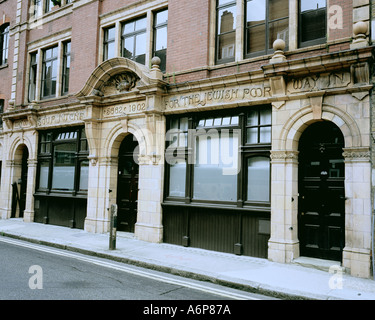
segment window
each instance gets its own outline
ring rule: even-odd
[[[247,126],[246,124],[247,132],[247,144],[254,144],[271,143],[271,109],[256,109],[249,112],[247,118]]]
[[[115,40],[116,30],[114,25],[113,27],[111,27],[104,29],[104,33],[103,54],[103,61],[110,59],[115,57]]]
[[[299,6],[300,17],[299,26],[300,46],[304,47],[317,44],[325,43],[326,39],[326,23],[327,17],[326,0],[299,0],[300,8]]]
[[[42,9],[42,0],[33,0],[32,5],[32,9],[31,7],[30,12],[33,18],[36,18],[42,15],[43,10]]]
[[[7,64],[8,60],[8,56],[9,38],[9,24],[6,24],[0,27],[0,65],[3,65]]]
[[[217,33],[216,46],[217,50],[216,57],[217,62],[225,62],[234,61],[235,55],[236,33],[236,1],[230,0],[218,0],[217,13]]]
[[[39,144],[38,167],[38,190],[50,192],[87,192],[88,186],[88,169],[89,163],[87,158],[88,154],[87,140],[85,135],[84,128],[73,128],[69,129],[52,131],[44,131],[40,132]]]
[[[235,206],[257,208],[270,208],[270,161],[272,114],[270,106],[260,106],[242,109],[238,111],[194,114],[181,117],[170,117],[168,121],[166,163],[166,188],[165,193],[167,201],[183,201],[187,203],[196,203],[205,204],[222,203]]]
[[[55,4],[54,3],[52,0],[45,0],[45,5],[44,12],[46,13],[50,11],[51,11]]]
[[[283,39],[287,45],[288,41],[289,35],[289,21],[288,17],[289,13],[289,9],[288,0],[248,0],[246,3],[246,38],[245,55],[248,57],[264,54],[268,54],[272,52],[273,48],[273,42],[277,39]]]
[[[36,99],[36,94],[37,74],[38,53],[37,52],[30,54],[30,61],[29,80],[28,97],[28,101],[31,102]]]
[[[0,99],[0,128],[3,128],[3,122],[2,117],[4,110],[4,99]]]
[[[128,58],[137,62],[141,64],[145,64],[146,54],[146,38],[147,22],[147,18],[145,17],[130,22],[124,23],[122,29],[122,57]]]
[[[42,71],[41,90],[41,98],[48,98],[55,97],[56,95],[57,74],[58,68],[58,46],[50,48],[43,51]]]
[[[70,62],[71,46],[71,42],[69,41],[70,42],[65,42],[63,45],[63,61],[62,80],[62,95],[67,94],[69,91],[69,84],[70,66]]]
[[[154,41],[153,56],[157,56],[161,59],[161,63],[160,68],[163,73],[166,69],[166,62],[167,40],[167,36],[168,14],[168,10],[164,10],[159,12],[155,13],[154,22]]]

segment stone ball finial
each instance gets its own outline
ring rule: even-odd
[[[276,39],[273,44],[273,49],[276,51],[283,51],[285,49],[286,45],[284,40],[280,39]]]
[[[366,34],[368,30],[368,26],[366,22],[362,21],[359,21],[355,23],[353,27],[353,32],[355,36],[362,35],[360,34],[366,35]]]
[[[155,56],[151,59],[151,64],[152,68],[156,68],[154,67],[160,68],[161,60],[159,57]]]

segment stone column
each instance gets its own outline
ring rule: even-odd
[[[137,239],[155,243],[159,243],[162,242],[163,233],[162,218],[162,210],[161,203],[163,199],[163,187],[164,165],[160,159],[160,156],[139,156],[139,184],[137,222],[135,226],[135,235]]]
[[[370,153],[369,148],[346,148],[344,153],[345,161],[345,190],[346,194],[345,215],[345,246],[343,252],[343,265],[353,276],[366,278],[370,278],[371,252],[371,216],[372,212],[371,205],[371,170]]]
[[[9,219],[11,216],[12,193],[12,187],[13,177],[12,179],[14,168],[14,161],[10,160],[6,160],[4,165],[3,166],[3,171],[1,179],[2,179],[1,184],[1,218],[4,219]]]
[[[272,174],[271,195],[271,237],[269,241],[268,258],[272,261],[282,263],[289,263],[295,258],[299,257],[299,244],[297,232],[298,222],[297,218],[298,214],[298,151],[271,151],[271,170]]]
[[[109,215],[109,210],[112,203],[116,203],[116,190],[117,176],[118,158],[105,158],[99,159],[95,158],[91,158],[89,168],[88,196],[87,203],[87,215],[85,221],[85,225],[84,229],[89,232],[96,233],[105,233],[109,231],[110,220]]]
[[[37,169],[37,165],[38,163],[37,159],[28,159],[28,165],[27,184],[26,203],[25,207],[23,220],[26,222],[33,222],[34,220],[34,196],[36,184]]]

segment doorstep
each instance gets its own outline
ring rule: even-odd
[[[318,270],[329,272],[335,272],[337,271],[337,267],[341,268],[342,271],[345,272],[345,268],[341,267],[341,262],[337,261],[320,259],[307,257],[300,257],[293,260],[292,263],[300,266],[317,269]],[[331,269],[332,267],[336,267],[335,269]]]

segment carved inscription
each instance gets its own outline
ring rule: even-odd
[[[133,103],[130,103],[125,105],[121,105],[104,107],[103,110],[103,117],[110,117],[122,115],[126,114],[139,113],[146,111],[146,103],[144,102],[137,102]]]
[[[57,125],[62,124],[67,124],[84,121],[83,120],[85,116],[85,112],[83,111],[78,111],[74,112],[58,113],[55,114],[42,116],[38,117],[37,124],[38,127],[45,126]]]
[[[242,86],[234,88],[227,88],[208,91],[204,91],[191,94],[181,95],[174,96],[165,100],[165,107],[166,111],[171,110],[211,106],[222,103],[231,103],[253,100],[259,100],[272,97],[271,89],[268,84],[262,83],[250,86]]]
[[[348,72],[343,72],[341,73],[336,73],[317,75],[308,76],[306,77],[293,79],[288,83],[287,88],[288,93],[308,92],[322,90],[332,88],[341,88],[349,86],[351,83],[351,74]]]

